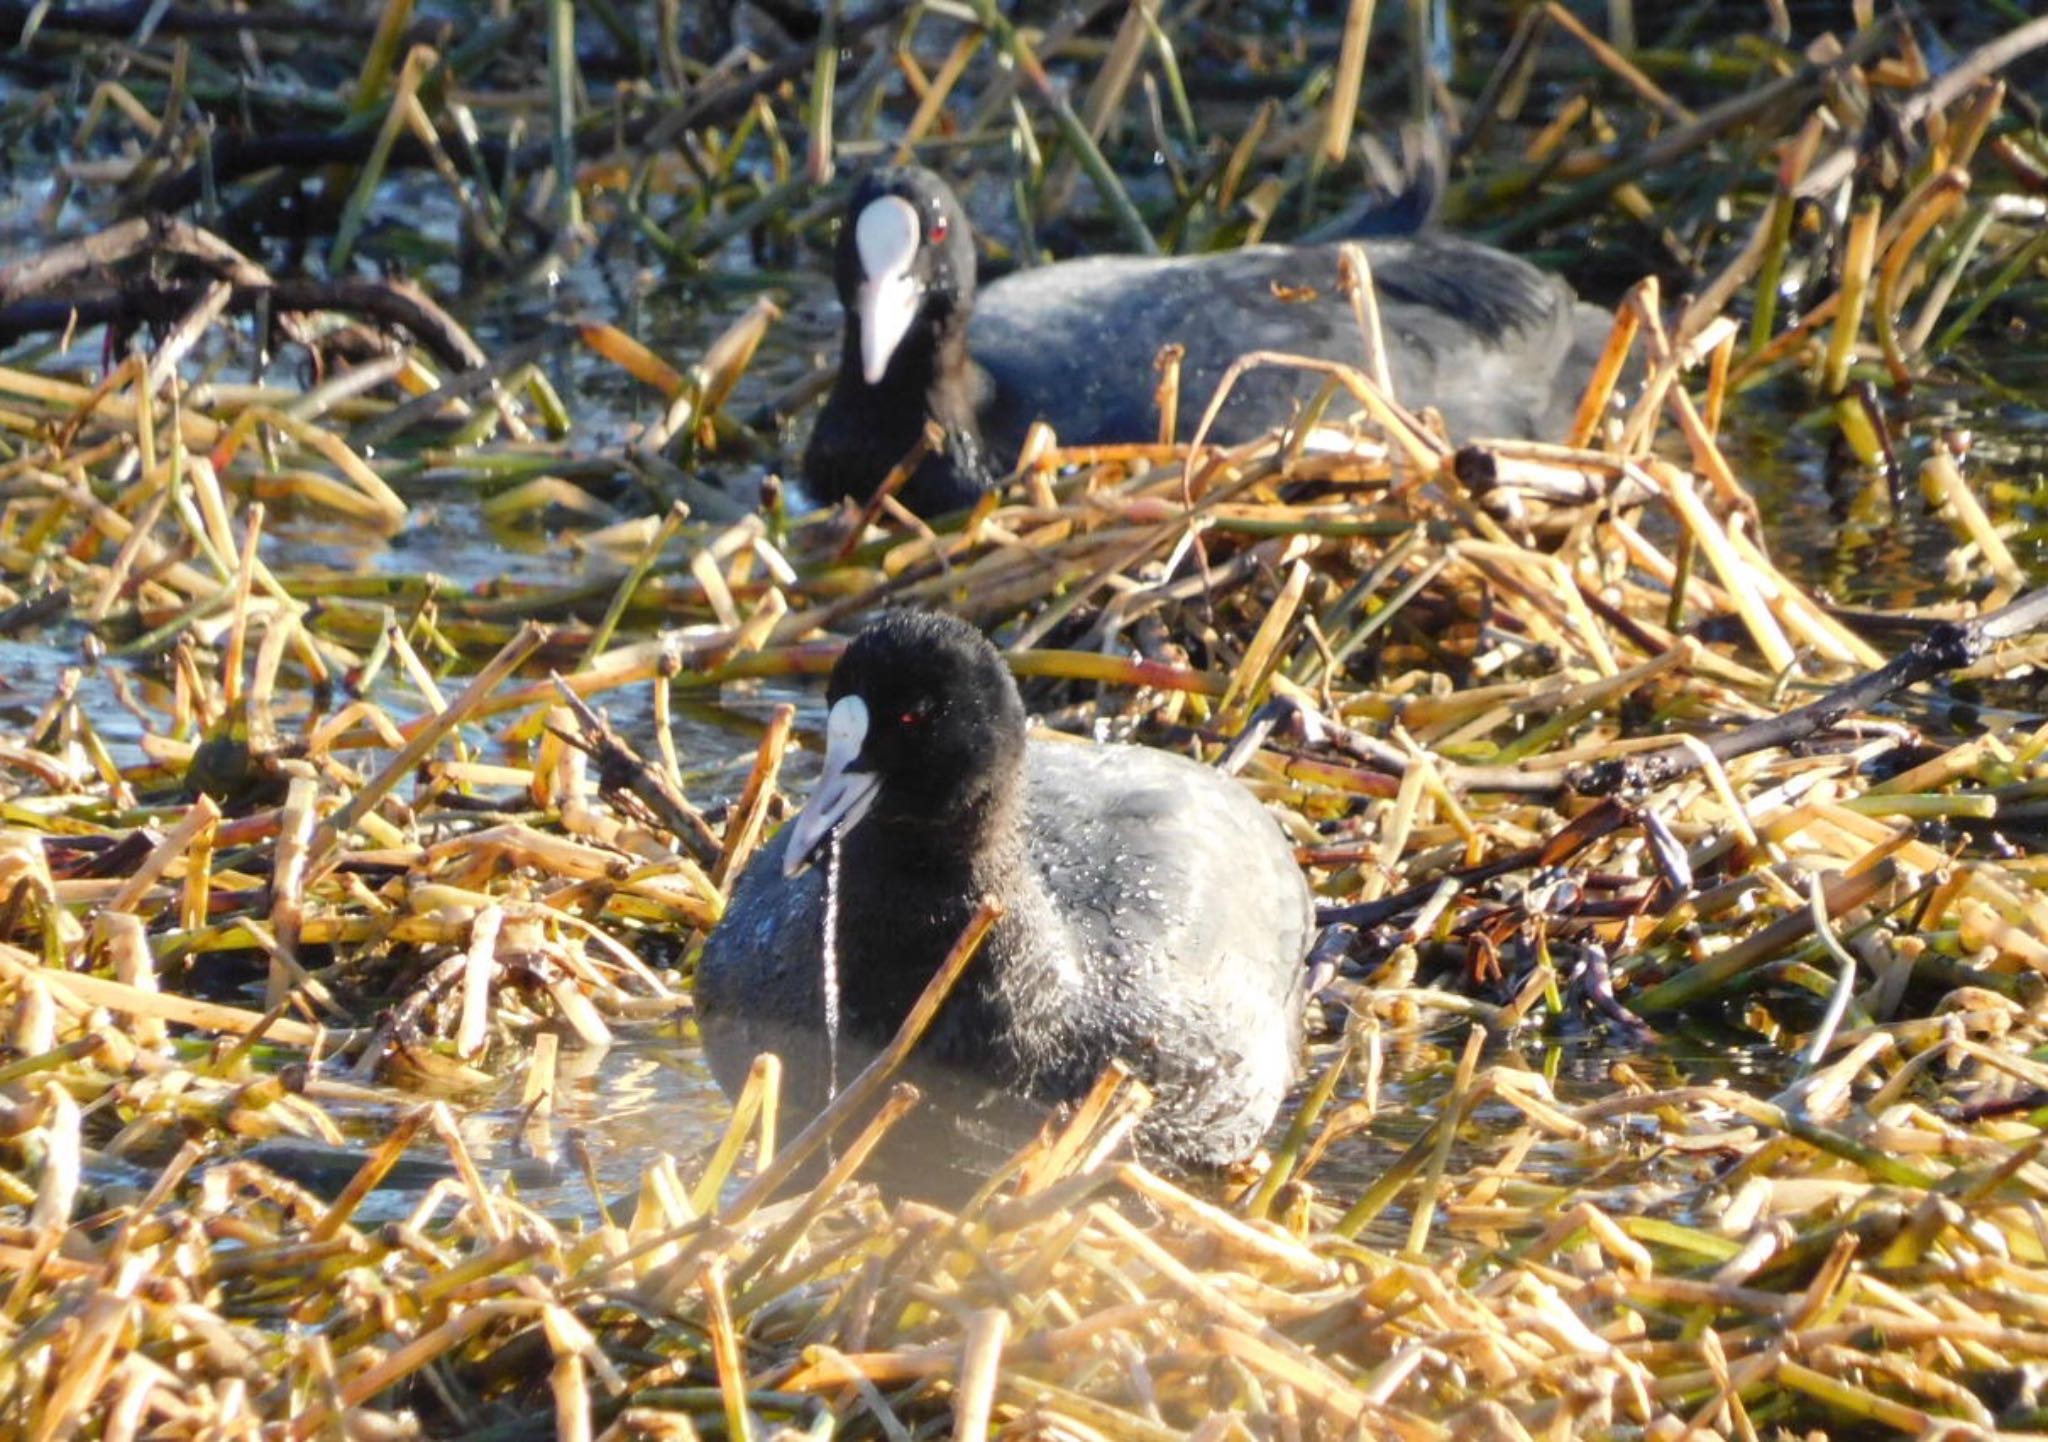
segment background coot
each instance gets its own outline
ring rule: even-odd
[[[1158,436],[1155,355],[1168,341],[1183,345],[1179,438],[1190,438],[1226,369],[1244,353],[1264,349],[1359,364],[1364,350],[1352,309],[1338,287],[1339,247],[1266,244],[1203,256],[1082,258],[1016,272],[978,292],[970,223],[953,192],[928,169],[905,167],[872,170],[852,189],[835,252],[835,280],[846,317],[840,368],[803,458],[806,484],[819,500],[868,496],[935,420],[945,438],[908,479],[900,498],[927,516],[969,505],[1011,465],[1031,422],[1046,419],[1066,445],[1143,442]],[[1360,240],[1371,261],[1395,397],[1409,407],[1434,406],[1455,435],[1563,439],[1611,324],[1609,313],[1579,301],[1565,281],[1496,248],[1442,234]],[[1285,421],[1321,378],[1267,366],[1240,378],[1209,436],[1223,444],[1244,440]]]

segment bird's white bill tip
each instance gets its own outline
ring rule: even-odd
[[[868,385],[875,385],[881,382],[893,357],[916,317],[921,296],[912,278],[906,274],[861,283],[858,299],[863,377]]]

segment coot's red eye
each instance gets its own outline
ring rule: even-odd
[[[932,243],[942,243],[946,240],[949,230],[949,222],[944,216],[932,218],[929,229],[929,238]]]
[[[906,727],[914,727],[920,723],[923,718],[921,713],[915,710],[906,710],[899,715],[898,720],[899,725]]]

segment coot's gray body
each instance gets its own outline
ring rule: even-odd
[[[705,1046],[720,1085],[735,1095],[756,1053],[776,1051],[785,1061],[785,1118],[796,1125],[823,1105],[835,1059],[827,1040],[823,956],[827,861],[791,876],[791,848],[821,847],[839,825],[837,1079],[842,1085],[889,1040],[986,894],[1006,908],[914,1055],[911,1076],[932,1098],[893,1150],[893,1179],[918,1166],[986,1169],[1029,1136],[1053,1105],[1079,1099],[1114,1058],[1128,1063],[1156,1093],[1138,1138],[1145,1151],[1185,1165],[1239,1161],[1257,1147],[1295,1074],[1313,913],[1310,893],[1278,825],[1238,783],[1178,756],[1132,747],[1024,740],[1021,702],[993,650],[961,622],[911,616],[910,625],[940,622],[943,641],[986,651],[969,658],[1004,695],[917,712],[906,691],[876,696],[870,686],[835,697],[834,728],[860,696],[860,740],[828,746],[828,777],[808,809],[751,860],[700,960],[696,992]],[[842,763],[877,781],[857,800],[844,800]],[[994,779],[954,806],[949,775]],[[951,735],[993,728],[1004,735],[992,765],[980,740]],[[915,716],[912,739],[887,734]]]
[[[979,292],[969,329],[969,353],[990,381],[980,389],[983,439],[998,456],[1014,457],[1032,420],[1046,419],[1066,444],[1087,445],[1152,439],[1158,431],[1156,354],[1167,343],[1182,344],[1179,439],[1189,440],[1228,368],[1245,354],[1260,349],[1363,366],[1363,341],[1351,307],[1339,288],[1339,248],[1261,245],[1213,255],[1164,258],[1120,256],[1079,259],[1011,274]],[[1436,407],[1454,437],[1564,438],[1610,327],[1610,315],[1577,299],[1567,282],[1505,252],[1452,236],[1362,241],[1372,269],[1395,399],[1412,408]],[[1297,369],[1263,366],[1240,377],[1209,435],[1219,443],[1243,442],[1285,421],[1322,381]],[[1355,408],[1344,396],[1336,414]]]

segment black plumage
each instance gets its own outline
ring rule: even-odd
[[[886,614],[857,636],[834,672],[826,774],[809,808],[752,859],[701,958],[696,990],[706,1050],[722,1087],[735,1094],[756,1052],[773,1049],[785,1059],[785,1111],[793,1124],[823,1105],[834,1061],[842,1082],[888,1041],[986,894],[1006,909],[914,1055],[910,1074],[933,1099],[895,1147],[891,1175],[914,1190],[946,1190],[939,1173],[987,1168],[1027,1136],[1053,1104],[1079,1099],[1113,1058],[1128,1062],[1157,1094],[1138,1136],[1145,1151],[1186,1165],[1232,1163],[1256,1148],[1293,1079],[1313,915],[1309,890],[1276,823],[1240,784],[1183,758],[1141,748],[1026,740],[1023,704],[999,655],[972,627],[950,617],[904,612]],[[827,902],[823,865],[789,875],[791,856],[824,846],[831,826],[840,827],[836,947],[840,1009],[836,1059],[826,1044],[822,950]]]

